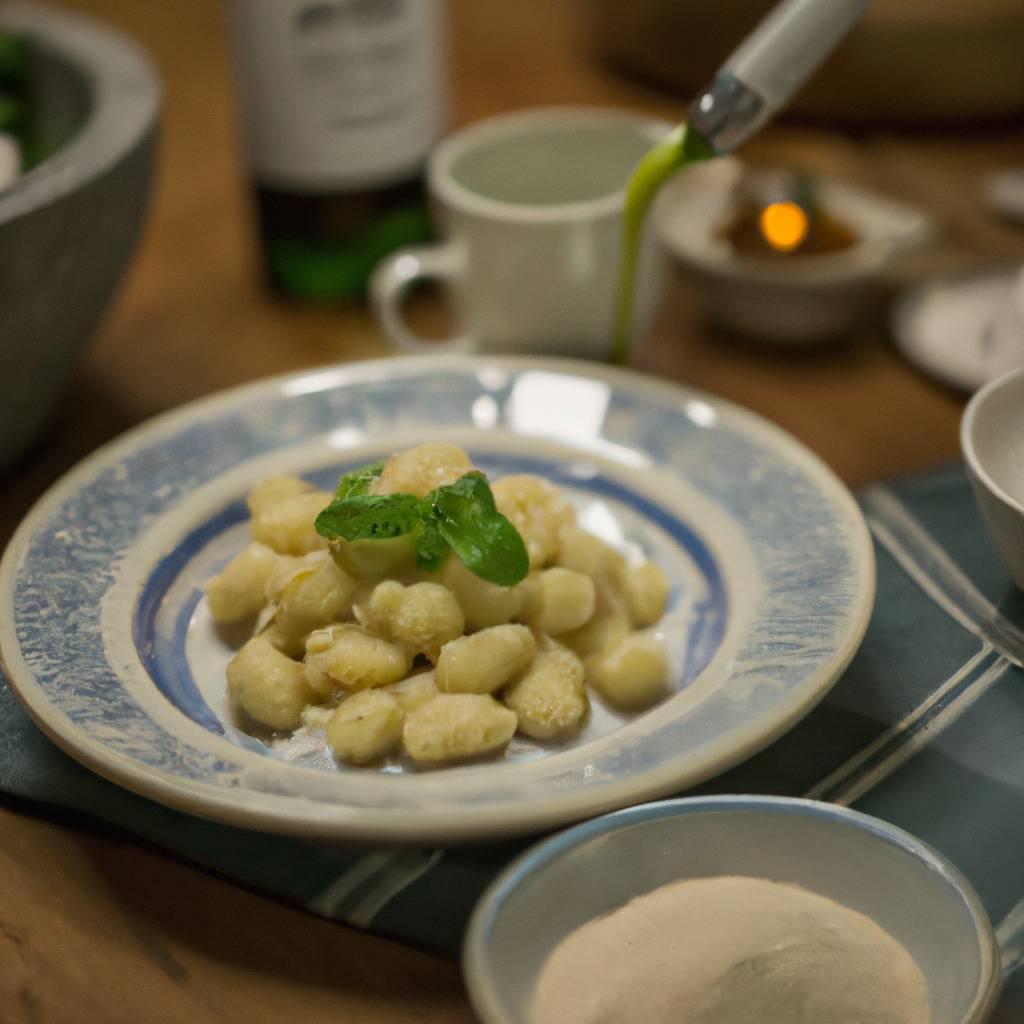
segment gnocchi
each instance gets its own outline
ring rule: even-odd
[[[247,506],[253,519],[259,518],[276,506],[296,496],[309,493],[314,490],[313,486],[303,479],[293,476],[275,476],[261,481],[252,489],[247,498]]]
[[[393,695],[384,690],[365,690],[340,703],[325,728],[327,741],[336,756],[344,762],[355,765],[364,765],[380,759],[395,750],[401,742],[405,714]]]
[[[442,694],[408,715],[403,730],[403,742],[410,756],[418,763],[433,764],[463,760],[492,753],[506,746],[516,731],[518,721],[515,712],[501,705],[490,695],[468,693]]]
[[[387,687],[385,691],[391,694],[398,703],[404,713],[409,714],[438,695],[438,691],[433,670],[412,675]]]
[[[314,694],[301,665],[280,652],[263,637],[255,637],[248,641],[229,664],[227,670],[228,691],[236,698],[243,709],[256,721],[277,730],[292,730],[299,726],[304,707],[313,700]]]
[[[439,486],[453,483],[474,468],[467,454],[455,445],[442,442],[432,442],[419,445],[406,451],[394,454],[386,462],[381,475],[372,489],[374,494],[405,493],[424,496]]]
[[[466,629],[473,631],[510,622],[518,616],[523,606],[526,589],[522,583],[513,587],[504,587],[488,582],[473,574],[457,558],[449,558],[443,566],[439,577],[442,584],[453,592],[463,611]]]
[[[309,490],[289,495],[283,498],[265,497],[256,503],[256,509],[251,520],[251,530],[254,540],[261,542],[280,554],[299,555],[327,547],[327,541],[317,533],[314,527],[316,516],[333,499],[331,494],[314,490]]]
[[[205,588],[207,602],[213,621],[223,624],[235,623],[257,616],[265,604],[264,594],[268,581],[279,571],[281,558],[269,546],[253,542],[231,560],[219,574],[208,581]]]
[[[509,624],[488,628],[447,643],[441,650],[436,669],[436,682],[441,693],[466,693],[489,694],[497,691],[527,668],[534,656],[536,647],[533,635],[526,626]]]
[[[306,637],[313,631],[345,618],[351,608],[356,583],[328,558],[315,565],[305,567],[284,586],[262,634],[278,649],[290,655],[301,655],[305,648]]]
[[[589,657],[617,643],[630,633],[630,621],[628,613],[622,603],[616,599],[601,595],[597,598],[595,611],[587,623],[576,629],[562,634],[559,638],[559,642],[568,647],[581,657]]]
[[[334,625],[311,633],[305,643],[305,675],[311,687],[324,698],[330,698],[336,690],[353,691],[395,683],[407,673],[411,662],[405,651],[358,625],[349,623]]]
[[[394,580],[386,580],[376,586],[365,609],[356,609],[357,617],[371,630],[405,648],[411,656],[422,654],[436,664],[443,646],[463,634],[465,621],[462,609],[451,591],[438,583],[422,582],[406,587]]]
[[[670,585],[662,570],[654,563],[648,560],[638,566],[624,568],[619,578],[633,625],[638,628],[643,628],[653,625],[663,616],[669,595]]]
[[[572,506],[555,486],[542,478],[528,474],[514,474],[503,477],[496,481],[492,488],[496,506],[513,524],[522,536],[527,548],[532,569],[541,567],[553,559],[559,551],[561,532],[574,523],[575,516]]]
[[[563,739],[577,732],[583,724],[589,709],[584,682],[584,666],[575,654],[563,648],[551,650],[537,655],[527,672],[507,689],[504,695],[504,702],[517,716],[519,731],[530,737],[543,740]]]
[[[635,709],[647,706],[664,696],[667,680],[667,667],[663,648],[654,637],[640,633],[632,633],[587,660],[587,681],[612,704],[620,708]]]
[[[555,636],[580,628],[590,620],[594,613],[596,602],[596,590],[592,578],[583,573],[570,569],[555,567],[540,572],[528,592],[525,618],[530,626],[551,636]]]
[[[371,532],[327,540],[316,532],[315,519],[334,497],[297,477],[279,476],[260,482],[248,496],[252,540],[204,589],[211,619],[220,624],[253,622],[254,635],[239,649],[226,670],[229,695],[251,720],[279,733],[320,730],[338,763],[360,768],[403,753],[423,769],[501,754],[516,735],[546,743],[566,742],[587,725],[593,694],[616,709],[639,710],[666,695],[668,674],[664,650],[650,628],[661,619],[670,598],[670,583],[654,562],[634,563],[577,524],[572,504],[554,484],[535,475],[517,474],[498,479],[491,487],[495,505],[520,535],[518,570],[491,583],[467,567],[489,574],[454,542],[432,561],[420,561],[418,534],[404,524],[394,536],[374,523]],[[434,492],[475,471],[467,454],[452,444],[434,441],[396,454],[347,478],[346,492],[376,496],[405,494],[435,502]],[[333,517],[367,507],[354,503],[332,507]],[[407,498],[392,503],[408,509]]]
[[[571,527],[562,531],[560,546],[555,559],[556,565],[590,576],[599,592],[609,596],[615,589],[615,581],[622,576],[626,569],[626,561],[620,553],[598,538],[578,527]]]

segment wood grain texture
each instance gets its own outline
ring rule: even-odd
[[[298,913],[151,852],[0,810],[0,1020],[5,1024],[138,1024],[142,1022],[272,1024],[299,1019],[305,1024],[471,1022],[473,1018],[463,998],[457,966],[381,939]]]
[[[0,1021],[4,1024],[136,1024],[260,1024],[293,1019],[364,1024],[455,1024],[472,1019],[454,964],[300,914],[118,838],[94,836],[0,809]],[[157,186],[147,233],[119,297],[81,364],[45,439],[1,487],[0,540],[5,540],[28,506],[57,475],[89,451],[134,423],[200,395],[262,376],[336,361],[388,354],[365,309],[298,307],[270,299],[258,281],[250,208],[236,141],[221,6],[210,0],[75,0],[70,5],[107,19],[137,37],[153,54],[165,79],[166,109]],[[819,453],[851,487],[955,458],[962,400],[907,368],[877,333],[844,348],[802,355],[773,352],[711,336],[701,324],[694,288],[680,279],[639,359],[644,368],[735,400],[775,420]],[[680,114],[680,102],[619,78],[589,55],[581,0],[524,0],[503,4],[452,0],[450,7],[454,124],[520,106],[548,103],[605,103],[636,107],[673,119]],[[984,169],[1024,159],[1021,136],[927,139],[866,135],[855,141],[832,134],[778,129],[751,147],[752,158],[839,173],[924,204],[944,218],[948,240],[930,262],[907,272],[1000,259],[1024,259],[1024,235],[986,214],[973,184]]]

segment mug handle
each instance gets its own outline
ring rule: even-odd
[[[432,279],[444,282],[456,282],[463,276],[464,256],[461,246],[449,241],[435,245],[409,246],[397,250],[382,260],[373,271],[370,283],[370,298],[377,321],[392,344],[402,351],[415,353],[432,352],[472,351],[476,347],[473,340],[468,334],[460,334],[444,340],[433,340],[422,338],[407,327],[401,312],[402,299],[410,285],[417,280]]]

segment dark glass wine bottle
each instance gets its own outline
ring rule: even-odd
[[[442,132],[443,116],[441,0],[227,0],[238,79],[244,142],[255,196],[264,263],[270,284],[284,294],[313,300],[362,299],[373,265],[397,247],[429,237],[423,174],[426,153]]]

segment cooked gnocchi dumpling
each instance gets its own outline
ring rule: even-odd
[[[411,656],[423,655],[436,664],[443,646],[463,635],[465,619],[461,608],[453,593],[441,584],[429,582],[420,582],[407,587],[394,580],[385,580],[375,587],[365,608],[356,608],[356,615],[369,629],[405,648]]]
[[[504,749],[517,729],[517,715],[486,694],[456,694],[441,694],[409,715],[403,728],[403,740],[406,750],[417,763],[436,764],[463,760]]]
[[[452,483],[474,468],[467,454],[457,446],[442,442],[431,442],[393,455],[387,460],[375,485],[370,489],[373,494],[406,493],[424,497],[438,486]]]
[[[283,490],[285,481],[281,480],[271,496],[261,496],[256,502],[250,501],[250,508],[255,510],[250,521],[253,539],[266,545],[283,555],[300,555],[327,547],[327,541],[315,531],[314,522],[318,513],[332,499],[331,494],[310,489],[291,493],[282,498],[276,498],[276,490]]]
[[[664,613],[671,591],[663,571],[651,561],[636,564],[577,525],[572,505],[553,483],[528,473],[506,476],[487,488],[465,452],[451,444],[434,441],[344,476],[337,498],[296,477],[278,476],[259,483],[248,496],[253,541],[206,584],[207,607],[214,622],[234,625],[251,619],[255,633],[227,666],[228,693],[252,721],[277,732],[321,729],[338,762],[363,767],[403,753],[425,768],[499,755],[515,735],[550,743],[565,742],[587,725],[591,692],[618,709],[637,710],[667,694],[667,664],[662,646],[651,630]],[[519,571],[489,568],[480,546],[457,535],[460,514],[471,526],[489,515],[506,553],[518,546]],[[393,519],[346,532],[346,518],[379,508],[395,509]]]
[[[527,592],[524,617],[531,626],[551,636],[556,636],[582,627],[593,617],[596,604],[596,588],[593,580],[585,574],[571,569],[555,567],[538,572]]]
[[[504,695],[504,703],[517,714],[519,731],[530,737],[543,740],[562,739],[578,731],[587,716],[589,704],[584,683],[584,666],[577,656],[567,649],[557,648],[537,655],[527,672],[507,689]]]
[[[571,504],[554,485],[540,477],[527,474],[515,474],[500,478],[493,486],[494,499],[498,509],[513,523],[525,541],[532,569],[550,563],[559,551],[561,533],[575,522],[575,515]]]
[[[507,624],[485,629],[449,642],[441,650],[436,669],[436,679],[439,690],[445,693],[494,693],[527,669],[534,657],[536,646],[532,632],[525,625]]]
[[[229,624],[254,617],[264,608],[266,584],[280,569],[283,558],[266,545],[254,541],[232,559],[219,574],[208,581],[205,588],[206,598],[212,616],[218,623]]]
[[[261,724],[277,730],[293,730],[299,726],[303,710],[315,697],[302,666],[277,650],[264,637],[253,637],[243,647],[227,667],[227,682],[229,691],[248,715]]]
[[[398,748],[401,742],[405,715],[398,702],[392,694],[382,689],[372,689],[357,693],[339,705],[326,725],[326,738],[335,755],[341,760],[354,765],[364,765],[380,759]]]

